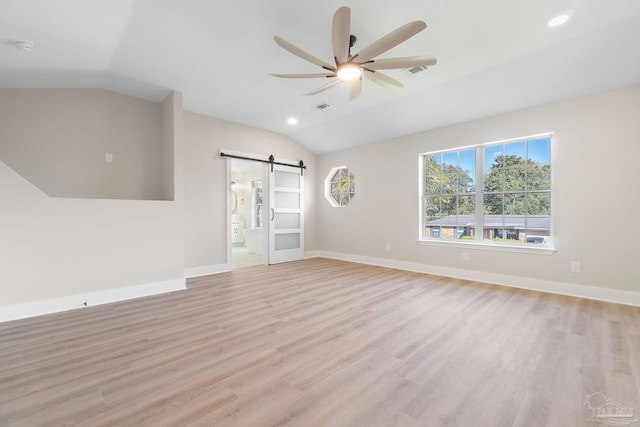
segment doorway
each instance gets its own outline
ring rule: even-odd
[[[265,167],[263,162],[237,159],[231,159],[230,205],[231,213],[231,268],[235,269],[257,265],[266,264],[267,260],[265,248],[266,238],[266,231],[263,220],[264,202],[263,184],[265,180]]]
[[[295,166],[290,163],[275,162],[272,155],[268,161],[246,155],[225,153],[227,158],[228,212],[228,265],[232,269],[264,264],[273,264],[304,259],[304,180],[302,170],[303,166]]]

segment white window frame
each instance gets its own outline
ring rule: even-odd
[[[488,142],[475,145],[460,146],[448,149],[436,150],[420,153],[418,157],[419,177],[419,190],[418,216],[419,220],[418,243],[422,245],[429,245],[455,247],[474,247],[479,249],[540,254],[552,254],[557,250],[554,223],[554,210],[555,206],[554,197],[554,171],[556,162],[554,136],[553,131],[537,134]],[[551,242],[542,244],[538,243],[515,243],[491,241],[484,240],[484,217],[483,213],[484,201],[484,171],[483,152],[485,147],[495,145],[540,138],[549,137],[551,141],[550,149],[551,167],[550,199],[551,203],[550,216],[550,238]],[[424,159],[426,155],[467,150],[474,148],[476,152],[475,201],[476,208],[474,216],[476,227],[474,240],[433,238],[426,233],[425,208],[425,168]]]

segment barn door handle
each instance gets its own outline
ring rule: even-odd
[[[271,221],[273,221],[275,217],[275,212],[274,208],[271,208]]]

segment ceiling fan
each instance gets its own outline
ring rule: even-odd
[[[353,100],[360,95],[362,86],[362,76],[377,84],[390,89],[399,89],[403,87],[402,83],[380,72],[378,70],[424,67],[436,64],[436,58],[432,56],[421,56],[375,59],[375,58],[410,38],[426,28],[426,24],[421,21],[415,21],[405,24],[366,47],[355,54],[351,56],[351,49],[356,41],[356,37],[350,34],[351,11],[349,7],[341,7],[334,14],[332,25],[332,37],[333,53],[335,65],[330,64],[319,59],[278,36],[273,36],[276,43],[284,49],[305,60],[321,67],[326,71],[322,73],[306,74],[272,74],[273,76],[283,78],[337,78],[327,84],[306,94],[313,95],[324,91],[345,81],[349,82],[349,100]]]

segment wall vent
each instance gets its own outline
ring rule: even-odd
[[[426,66],[417,66],[415,67],[409,68],[405,70],[405,72],[411,75],[414,75],[428,69],[428,67]]]

